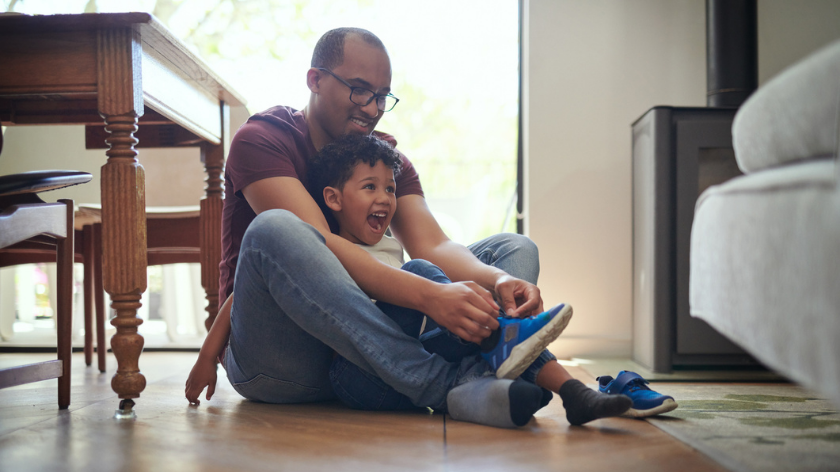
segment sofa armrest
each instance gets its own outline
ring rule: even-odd
[[[835,41],[782,72],[757,90],[744,104],[736,115],[733,125],[733,143],[739,167],[745,174],[797,161],[818,158],[837,157],[840,146],[840,41]]]

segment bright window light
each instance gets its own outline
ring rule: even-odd
[[[6,10],[32,14],[138,11],[151,12],[246,99],[251,114],[277,104],[302,108],[309,100],[304,78],[316,40],[327,30],[341,26],[357,26],[370,30],[380,37],[390,52],[393,70],[392,92],[401,99],[398,107],[383,117],[377,129],[395,135],[399,148],[411,159],[420,174],[429,205],[451,238],[466,244],[501,231],[516,231],[510,210],[516,190],[517,119],[518,107],[518,2],[514,0],[268,0],[2,0]]]

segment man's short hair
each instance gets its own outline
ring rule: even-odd
[[[316,68],[325,68],[330,70],[341,65],[344,59],[344,50],[345,38],[351,34],[358,36],[367,43],[386,52],[385,46],[379,38],[368,30],[352,27],[343,27],[331,30],[325,33],[319,40],[314,49],[311,62],[311,67]]]

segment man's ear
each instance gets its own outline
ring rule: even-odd
[[[323,193],[324,199],[327,206],[329,208],[333,211],[339,212],[342,208],[341,197],[340,191],[333,187],[328,186],[324,188]]]
[[[310,68],[307,72],[307,86],[312,93],[318,93],[320,90],[320,80],[321,76],[320,72],[315,68]]]

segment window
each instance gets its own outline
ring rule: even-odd
[[[501,231],[516,231],[513,207],[516,201],[519,68],[519,2],[515,0],[355,0],[11,0],[2,0],[6,10],[32,14],[137,11],[151,12],[247,99],[251,114],[277,104],[303,108],[310,97],[304,82],[313,47],[322,33],[335,27],[352,25],[368,29],[378,35],[389,50],[393,69],[392,90],[401,103],[380,121],[378,129],[396,136],[399,148],[411,159],[420,174],[429,205],[449,237],[465,245]]]

